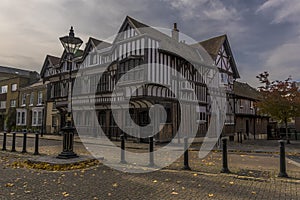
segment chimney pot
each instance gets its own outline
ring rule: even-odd
[[[178,42],[179,42],[179,30],[177,28],[177,23],[174,23],[174,26],[172,32],[172,38]]]

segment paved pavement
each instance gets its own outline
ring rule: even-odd
[[[279,146],[277,141],[258,140],[254,141],[246,141],[242,144],[234,143],[229,143],[229,167],[232,173],[228,175],[219,173],[222,166],[222,155],[218,148],[205,157],[200,159],[198,155],[199,143],[195,144],[189,151],[191,171],[183,171],[183,156],[162,170],[144,174],[131,174],[113,170],[101,164],[84,170],[76,170],[64,172],[53,172],[12,167],[11,164],[17,161],[22,162],[27,159],[48,158],[53,159],[61,150],[61,136],[44,136],[40,141],[40,148],[41,156],[33,156],[34,138],[29,134],[28,143],[28,154],[9,153],[12,138],[8,137],[7,151],[0,151],[0,199],[124,199],[300,199],[300,161],[299,157],[300,147],[300,141],[292,141],[292,145],[287,145],[287,173],[292,178],[286,179],[277,178],[279,167],[279,159],[278,152]],[[128,150],[135,152],[147,152],[148,145],[127,142],[126,146]],[[75,152],[89,157],[90,153],[76,137]],[[17,136],[17,151],[21,151],[22,143],[22,138]],[[2,137],[0,133],[0,144],[2,144]],[[154,147],[160,148],[160,144]]]
[[[8,165],[12,162],[19,159],[17,155],[14,157],[6,153],[0,152],[0,174],[2,175],[0,181],[0,199],[47,199],[69,199],[82,200],[89,199],[93,200],[98,199],[116,199],[120,200],[127,199],[137,200],[148,199],[154,200],[159,199],[198,199],[291,199],[299,199],[300,195],[299,187],[300,183],[295,180],[291,181],[283,179],[253,180],[248,180],[241,177],[230,175],[216,174],[170,170],[163,170],[151,173],[141,174],[132,174],[116,171],[102,165],[83,170],[76,170],[64,172],[53,172],[25,169],[14,169]]]

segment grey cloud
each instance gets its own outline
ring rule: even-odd
[[[275,50],[290,42],[292,38],[298,36],[299,27],[295,21],[299,4],[293,0],[287,1],[283,7],[278,6],[281,1],[277,0],[267,1],[263,3],[259,0],[244,1],[234,0],[160,0],[153,1],[145,0],[119,0],[115,1],[93,0],[46,0],[42,1],[30,0],[25,1],[5,0],[0,3],[0,20],[1,26],[0,33],[2,48],[0,49],[1,61],[0,65],[4,64],[19,67],[25,67],[29,66],[39,71],[46,54],[52,54],[58,56],[62,53],[62,48],[58,38],[68,33],[70,26],[74,26],[76,35],[87,41],[89,36],[101,39],[106,39],[117,32],[126,15],[129,15],[147,24],[158,27],[171,28],[174,21],[178,23],[180,31],[199,41],[218,35],[228,33],[231,46],[240,71],[243,78],[255,83],[255,77],[260,71],[276,69],[269,66],[279,63],[276,57],[286,58],[287,62],[283,62],[277,65],[291,66],[291,70],[295,70],[295,66],[289,63],[289,55],[292,61],[292,55]],[[281,20],[280,23],[271,23],[276,17]],[[291,2],[294,2],[294,9],[290,8]],[[285,14],[284,9],[290,11]]]

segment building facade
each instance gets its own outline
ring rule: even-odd
[[[44,84],[42,80],[37,82],[26,87],[20,88],[19,100],[19,104],[16,110],[16,126],[17,130],[27,129],[29,132],[33,132],[38,131],[44,133],[46,132],[46,127],[45,120],[47,115],[46,108],[47,103],[46,102],[46,98],[47,84]]]
[[[257,108],[255,107],[255,103],[260,100],[260,93],[246,83],[236,82],[234,84],[234,100],[235,104],[234,108],[235,118],[235,132],[239,132],[243,134],[244,138],[255,139],[261,134],[267,134],[267,129],[269,122],[269,117],[262,115],[258,114]]]
[[[189,136],[189,132],[197,131],[197,136],[205,136],[209,123],[211,112],[210,92],[206,83],[213,79],[217,69],[219,76],[216,84],[225,88],[227,103],[225,126],[222,135],[233,135],[238,129],[237,123],[244,123],[237,120],[236,113],[237,96],[234,92],[234,83],[240,76],[226,35],[216,37],[191,45],[179,40],[179,32],[175,23],[170,37],[130,17],[126,17],[114,41],[109,43],[92,38],[89,39],[83,51],[78,51],[71,66],[68,62],[66,52],[63,52],[58,64],[53,64],[46,59],[41,74],[44,81],[50,81],[47,93],[49,102],[52,102],[56,117],[57,126],[63,127],[68,109],[68,98],[69,80],[72,79],[72,86],[75,90],[76,96],[72,99],[73,113],[73,121],[78,131],[96,136],[100,131],[95,128],[96,123],[100,124],[104,134],[111,138],[118,138],[122,132],[117,126],[116,119],[125,125],[126,132],[130,132],[131,138],[135,139],[140,138],[142,132],[134,128],[130,119],[124,116],[122,109],[126,100],[130,101],[129,111],[130,117],[137,124],[142,127],[150,125],[149,108],[158,103],[164,107],[167,112],[166,121],[160,122],[160,113],[156,113],[157,122],[161,129],[159,133],[154,136],[156,140],[162,142],[169,141],[175,136],[180,124],[180,116],[184,118],[191,118],[191,121],[197,121],[197,130],[186,129],[181,132],[185,133],[177,137]],[[216,68],[203,67],[198,63],[201,74],[192,66],[199,56],[208,55]],[[195,103],[197,115],[191,117],[188,112],[182,114],[176,96],[187,102],[186,111],[192,108],[188,106]],[[184,56],[175,53],[184,48]],[[178,77],[176,71],[183,75],[184,80]],[[113,90],[118,83],[119,91]],[[92,116],[96,108],[96,119]],[[204,48],[196,48],[199,44]],[[170,87],[175,89],[175,92],[170,90]],[[111,102],[117,102],[113,106]],[[147,66],[141,68],[137,66]]]
[[[0,131],[6,130],[10,131],[11,129],[15,128],[16,124],[16,109],[19,104],[19,93],[21,88],[30,84],[38,80],[39,76],[37,72],[15,69],[17,68],[0,67],[1,80],[0,81]]]

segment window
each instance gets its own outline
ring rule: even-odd
[[[30,97],[30,101],[29,105],[31,105],[32,106],[34,102],[34,93],[32,91]]]
[[[81,113],[77,113],[76,116],[76,125],[81,125]]]
[[[1,92],[2,94],[7,93],[8,87],[7,85],[1,87]]]
[[[239,99],[239,105],[240,109],[243,109],[244,105],[243,107],[243,103],[242,99]]]
[[[85,125],[87,126],[91,125],[92,122],[90,118],[92,117],[90,117],[90,113],[91,112],[87,111],[85,113]]]
[[[220,82],[223,84],[228,84],[228,74],[224,73],[220,73]]]
[[[37,116],[37,112],[35,111],[34,110],[32,117],[33,115],[32,124],[32,125],[36,125]]]
[[[26,117],[25,112],[22,112],[21,119],[21,124],[24,124],[25,126],[26,121]]]
[[[38,114],[37,124],[40,125],[42,124],[42,111],[39,111]]]
[[[225,124],[228,125],[234,125],[235,124],[234,119],[234,115],[226,115]]]
[[[0,107],[1,109],[5,109],[6,107],[6,101],[0,101]]]
[[[17,84],[12,84],[11,86],[11,90],[12,92],[17,91]]]
[[[43,102],[43,93],[44,92],[40,91],[38,93],[38,105],[41,105]]]
[[[106,117],[106,113],[104,111],[100,111],[102,112],[99,112],[98,117],[99,125],[103,128],[105,125]]]
[[[57,125],[57,120],[56,116],[52,116],[52,127],[56,127]]]
[[[20,124],[21,114],[20,112],[17,112],[17,124]]]
[[[17,109],[17,118],[16,122],[17,120],[17,125],[22,126],[26,125],[26,117],[27,113],[26,109]]]
[[[97,63],[97,54],[96,53],[92,53],[91,55],[90,53],[90,65],[98,64]]]
[[[38,108],[34,108],[36,109],[33,109],[32,122],[32,126],[41,126],[42,124],[43,115],[42,117],[43,114],[42,109]]]
[[[26,104],[26,96],[25,92],[22,96],[22,106],[25,106]]]
[[[197,106],[196,110],[197,114],[197,122],[202,124],[206,122],[206,117],[207,119],[206,114],[206,107],[204,106]]]
[[[10,107],[16,107],[16,100],[14,99],[15,100],[11,100],[10,103]]]
[[[254,108],[254,102],[252,101],[250,101],[250,109],[253,110]]]

